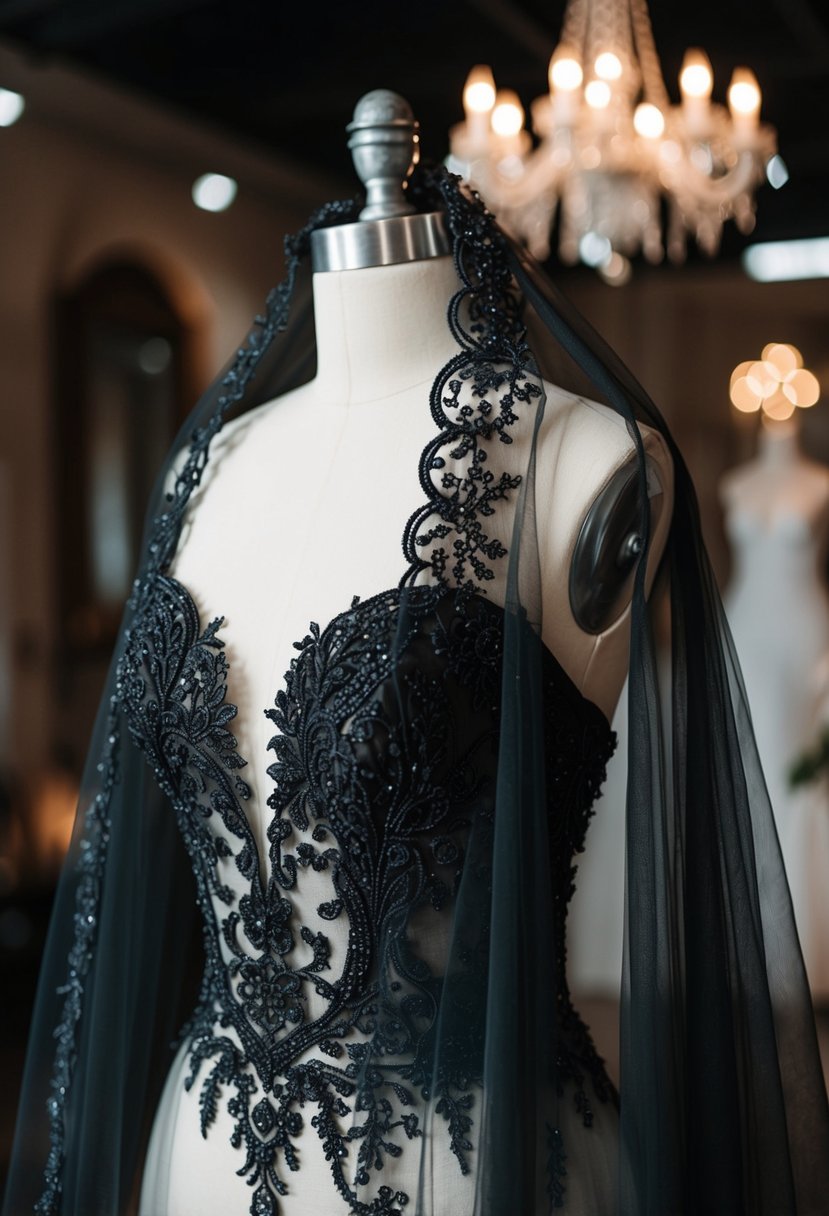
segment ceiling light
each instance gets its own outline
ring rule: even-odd
[[[192,195],[194,203],[201,209],[213,212],[220,212],[226,210],[235,199],[237,191],[237,182],[232,178],[221,174],[209,173],[201,176],[194,183],[192,189]]]
[[[18,120],[25,107],[25,101],[22,95],[14,91],[0,88],[0,126],[6,127],[10,126]]]
[[[742,254],[743,266],[750,278],[760,282],[789,281],[829,277],[829,237],[788,241],[770,242],[749,246]]]

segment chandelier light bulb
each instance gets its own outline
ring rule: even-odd
[[[470,71],[464,88],[463,99],[464,108],[467,113],[486,114],[492,110],[495,104],[496,96],[495,84],[492,72],[488,65],[477,65]]]
[[[0,87],[0,126],[5,127],[13,125],[21,115],[25,107],[25,101],[22,95],[15,91]]]
[[[517,136],[522,129],[524,118],[524,112],[517,94],[510,90],[499,90],[491,118],[492,128],[497,135],[507,138]]]
[[[713,76],[710,61],[704,51],[698,48],[694,48],[686,51],[679,79],[680,87],[684,97],[698,99],[709,99],[713,86]]]
[[[549,80],[552,91],[573,92],[581,86],[583,79],[583,70],[578,58],[570,52],[561,52],[557,51],[551,60],[549,70]]]
[[[663,134],[665,127],[665,119],[660,108],[650,103],[640,103],[634,112],[633,125],[638,134],[645,138],[652,139],[658,138]]]
[[[728,93],[728,102],[733,113],[747,116],[759,113],[761,102],[761,93],[755,75],[747,68],[738,68],[734,71]]]
[[[193,200],[200,209],[212,212],[220,212],[226,210],[233,202],[237,193],[237,182],[232,178],[223,174],[207,173],[198,178],[193,184],[191,191]]]
[[[512,235],[543,261],[550,255],[551,236],[556,229],[559,254],[566,263],[578,260],[581,239],[598,233],[610,243],[610,253],[593,263],[607,283],[624,280],[632,259],[683,261],[689,239],[711,256],[717,252],[723,227],[730,220],[746,233],[754,222],[754,193],[765,176],[776,189],[786,181],[787,171],[777,152],[776,131],[760,120],[761,94],[755,77],[744,67],[734,72],[727,104],[713,101],[714,75],[709,57],[697,46],[686,50],[681,64],[679,99],[669,98],[648,14],[648,0],[564,0],[561,33],[547,67],[549,89],[534,99],[525,119],[519,98],[496,89],[490,68],[479,65],[469,74],[463,96],[465,120],[452,126],[447,164],[471,184]]]
[[[611,90],[609,85],[605,80],[594,80],[589,81],[585,89],[585,100],[590,107],[597,110],[605,109],[609,105],[611,98]]]
[[[621,78],[623,69],[621,60],[613,51],[604,51],[597,56],[594,65],[594,69],[596,76],[600,79],[607,81],[615,81]]]

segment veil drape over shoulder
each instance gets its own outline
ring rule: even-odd
[[[424,1216],[443,1215],[434,1162],[435,1128],[449,1126],[475,1216],[533,1216],[558,1208],[585,1216],[665,1216],[696,1213],[817,1216],[829,1212],[829,1117],[811,1005],[781,856],[738,665],[703,541],[694,487],[667,425],[640,385],[529,257],[509,241],[476,197],[443,171],[423,173],[411,190],[421,210],[444,210],[461,283],[447,320],[460,345],[457,360],[437,373],[431,401],[437,437],[420,464],[427,504],[409,520],[396,620],[397,704],[405,704],[413,639],[428,610],[440,625],[439,599],[428,594],[448,585],[463,604],[485,599],[490,567],[505,562],[505,598],[500,610],[498,730],[492,804],[470,828],[463,870],[451,894],[451,933],[440,983],[422,979],[407,952],[407,928],[417,911],[412,884],[400,883],[377,950],[375,1011],[348,1081],[361,1100],[390,1058],[393,1021],[399,1070],[416,1098],[420,1121],[407,1114],[405,1153],[418,1155],[418,1185],[405,1210]],[[108,1216],[134,1211],[149,1131],[176,1037],[185,1038],[196,995],[188,989],[186,961],[198,950],[200,889],[193,870],[194,832],[172,787],[148,763],[129,714],[136,632],[179,540],[185,508],[224,421],[293,388],[314,375],[315,346],[307,251],[314,227],[353,221],[359,208],[349,203],[324,207],[286,247],[288,271],[249,336],[194,408],[160,472],[148,512],[143,553],[94,728],[71,847],[63,869],[42,968],[3,1216]],[[549,949],[560,917],[544,728],[542,566],[536,533],[536,441],[545,408],[542,374],[563,353],[590,379],[599,398],[625,420],[638,473],[642,549],[633,583],[630,644],[625,950],[621,997],[621,1072],[618,1123],[597,1116],[585,1135],[571,1134],[571,1077],[566,1068],[559,971]],[[674,460],[674,509],[660,573],[670,599],[670,664],[656,663],[653,605],[645,599],[645,574],[650,541],[647,476],[641,424],[661,434]],[[366,1164],[349,1184],[354,1213],[390,1216],[404,1204]],[[254,1180],[258,1213],[279,1213],[279,1190],[263,1159]],[[486,520],[508,502],[512,527],[506,548],[488,537]],[[508,430],[523,426],[530,439],[516,468]],[[436,478],[448,449],[463,475]]]

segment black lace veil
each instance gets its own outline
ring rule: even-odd
[[[389,916],[378,954],[378,1010],[350,1076],[357,1093],[388,1056],[389,1024],[405,1026],[407,1086],[419,1095],[421,1117],[405,1150],[419,1155],[418,1181],[405,1210],[424,1216],[442,1216],[444,1199],[435,1161],[436,1129],[453,1124],[474,1216],[536,1215],[557,1208],[581,1215],[660,1216],[708,1212],[811,1216],[829,1212],[829,1116],[809,995],[781,857],[740,673],[703,542],[693,484],[666,423],[628,371],[529,258],[507,240],[481,206],[445,173],[421,181],[420,205],[445,210],[464,291],[449,316],[461,353],[431,391],[437,439],[420,464],[426,503],[409,521],[397,622],[397,655],[401,659],[429,595],[443,582],[471,600],[485,598],[490,570],[503,566],[499,728],[492,812],[473,825],[452,902],[451,930],[439,983],[405,984],[417,969],[406,953],[413,907],[401,885],[401,913]],[[307,251],[312,228],[355,218],[353,205],[324,208],[287,247],[288,273],[245,342],[195,407],[160,473],[149,509],[144,548],[91,741],[72,842],[61,878],[39,985],[4,1216],[105,1216],[134,1210],[149,1130],[175,1038],[194,1003],[186,965],[200,933],[192,866],[183,846],[171,791],[159,788],[123,717],[125,654],[155,572],[165,569],[178,541],[185,507],[223,422],[313,376],[314,348]],[[594,1127],[581,1134],[561,1065],[559,978],[551,948],[561,910],[553,882],[543,719],[542,573],[536,531],[535,460],[545,403],[541,375],[562,349],[626,423],[639,473],[642,550],[633,585],[630,652],[625,945],[622,993],[620,1106],[597,1109]],[[652,607],[644,594],[650,516],[640,423],[655,429],[667,442],[674,464],[674,511],[662,567],[670,601],[670,664],[657,664]],[[355,1212],[382,1214],[403,1209],[382,1173],[367,1166],[350,1179]],[[262,1169],[256,1190],[263,1214],[279,1212],[279,1196]],[[518,462],[507,415],[517,417],[533,439]],[[510,527],[502,543],[486,522],[507,503]],[[470,402],[501,402],[493,413],[463,412]],[[520,306],[536,314],[529,343]],[[446,454],[466,472],[446,480]]]

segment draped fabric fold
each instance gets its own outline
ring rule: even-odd
[[[354,1213],[444,1215],[446,1135],[469,1216],[535,1216],[558,1209],[579,1216],[669,1216],[710,1212],[768,1216],[821,1216],[829,1212],[829,1117],[810,1000],[781,857],[738,664],[706,553],[692,480],[662,416],[619,359],[451,174],[424,171],[411,190],[422,210],[444,209],[463,288],[448,317],[461,351],[449,369],[436,370],[431,409],[441,435],[420,466],[429,503],[411,519],[403,545],[409,565],[396,595],[351,611],[385,616],[392,674],[378,685],[356,757],[364,768],[380,722],[399,771],[418,769],[411,724],[432,714],[431,782],[452,804],[443,818],[413,777],[406,870],[385,858],[382,931],[376,940],[371,1008],[354,1015],[361,1037],[337,1090],[369,1114],[343,1180]],[[179,540],[184,510],[223,422],[313,376],[315,351],[306,269],[310,230],[354,218],[353,204],[333,204],[286,244],[289,271],[249,337],[198,403],[161,470],[149,509],[144,551],[92,738],[73,839],[62,876],[39,987],[4,1216],[110,1216],[135,1210],[149,1129],[176,1035],[184,1040],[195,998],[186,981],[197,925],[197,891],[176,789],[159,787],[124,709],[130,640],[152,587]],[[596,757],[582,766],[584,815],[603,773],[608,729],[596,707],[579,703],[541,637],[544,570],[538,543],[537,447],[545,420],[544,377],[563,352],[626,424],[637,468],[642,550],[633,583],[630,646],[625,948],[621,995],[621,1095],[609,1085],[569,1001],[562,953],[573,839],[563,843],[555,814],[568,795],[550,756],[550,714],[580,722],[579,744]],[[662,659],[644,581],[650,542],[644,425],[662,435],[674,463],[674,510],[659,581],[670,601],[670,646]],[[390,1122],[406,1132],[399,1161],[415,1156],[415,1184],[401,1201],[374,1160],[395,1155],[378,1131]],[[279,1190],[263,1167],[256,1184],[260,1212],[279,1213]],[[441,881],[418,870],[427,828]],[[439,941],[440,967],[429,970],[416,950],[418,941]],[[503,565],[503,603],[488,597],[488,569]],[[500,548],[486,521],[507,509],[510,523]],[[331,770],[336,777],[347,760],[338,751]],[[511,426],[528,440],[511,444]]]

